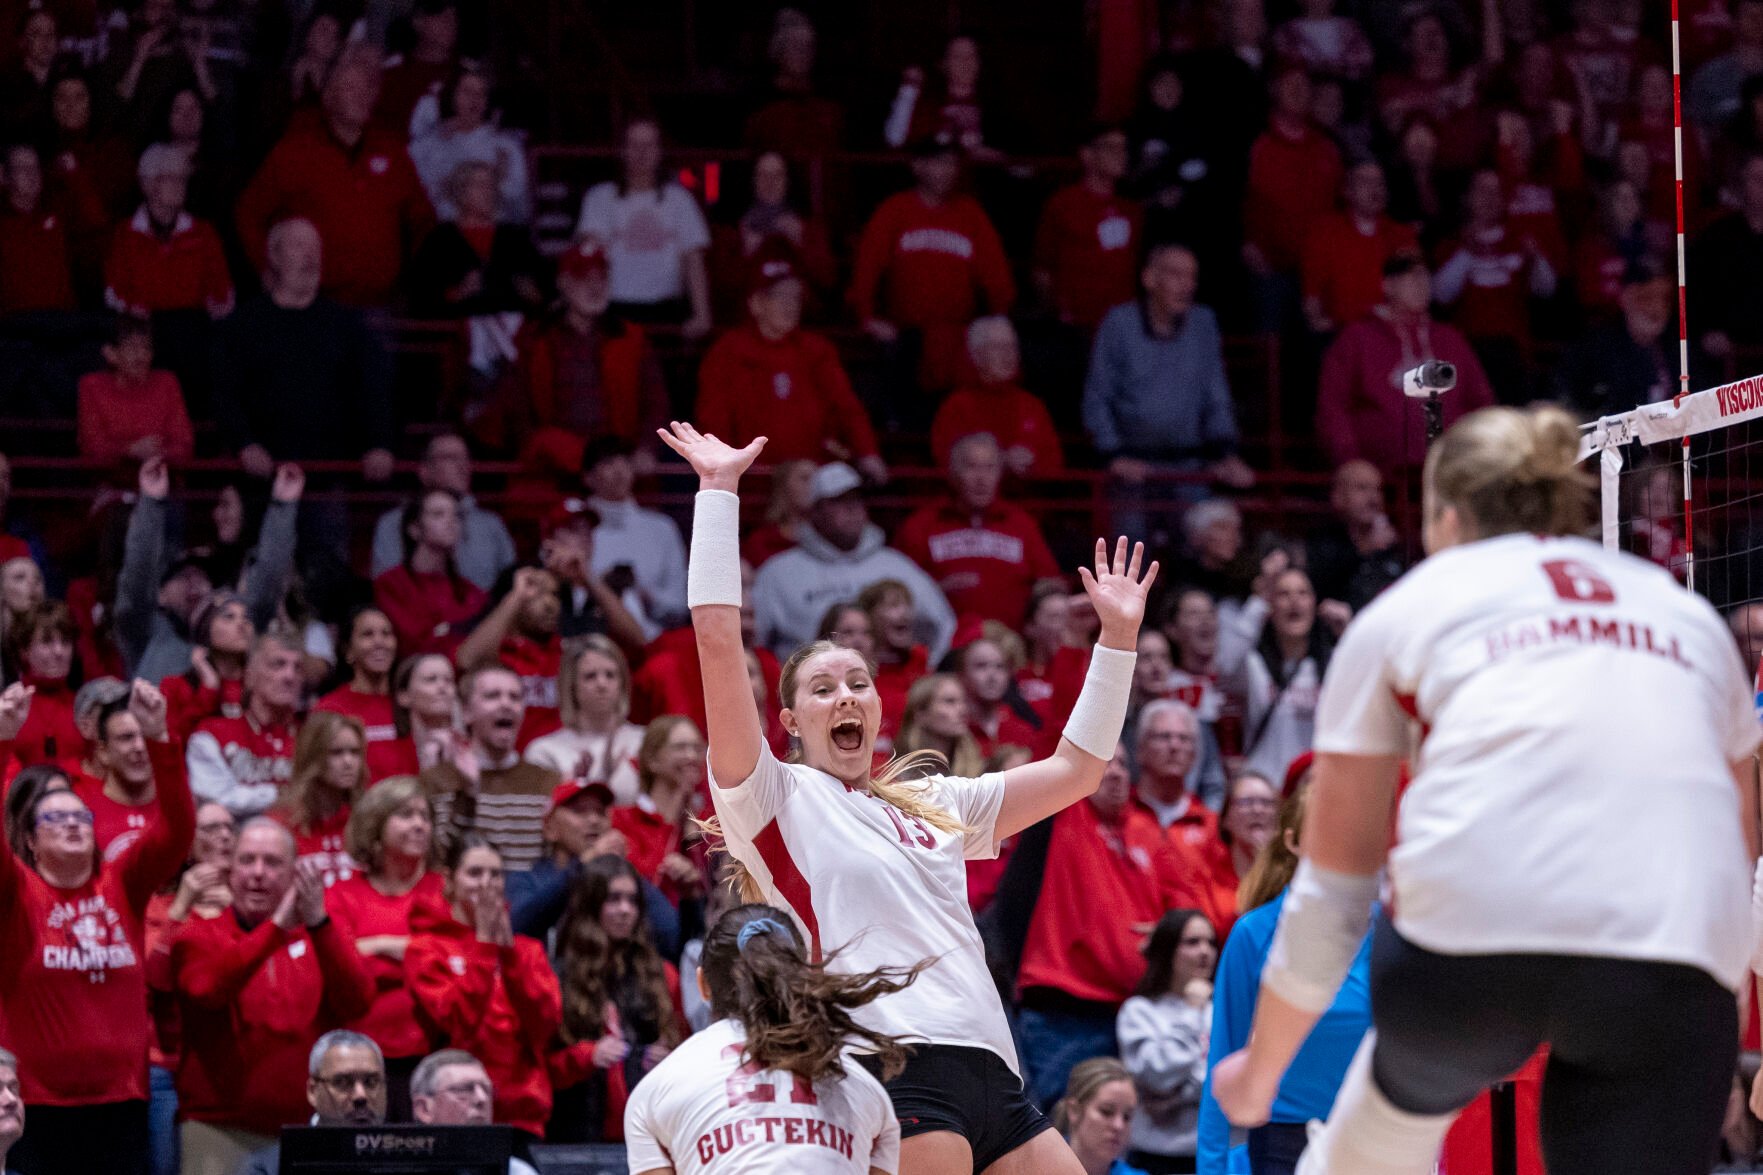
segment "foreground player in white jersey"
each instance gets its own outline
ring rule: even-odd
[[[1750,760],[1760,735],[1733,641],[1713,609],[1656,566],[1580,539],[1590,520],[1590,488],[1577,464],[1578,429],[1560,409],[1493,409],[1466,416],[1429,453],[1423,482],[1426,561],[1364,610],[1345,633],[1327,673],[1318,714],[1316,774],[1303,853],[1268,960],[1249,1047],[1218,1064],[1212,1088],[1225,1112],[1242,1127],[1264,1121],[1285,1067],[1343,978],[1366,928],[1386,851],[1399,762],[1420,739],[1389,862],[1395,909],[1376,928],[1372,959],[1373,1027],[1349,1071],[1328,1125],[1315,1133],[1298,1170],[1305,1175],[1424,1175],[1457,1111],[1548,1043],[1541,1122],[1545,1158],[1552,1175],[1704,1175],[1710,1168],[1734,1071],[1738,989],[1749,957]]]
[[[836,974],[807,958],[807,948],[786,912],[756,903],[729,910],[706,936],[698,974],[698,986],[717,1020],[673,1051],[636,1089],[624,1113],[628,1166],[635,1175],[896,1175],[901,1131],[881,1082],[844,1054],[849,1046],[871,1051],[886,1073],[899,1072],[908,1051],[897,1040],[857,1026],[850,1012],[910,984],[916,969],[889,969],[862,975]]]
[[[918,1042],[904,1071],[886,1083],[902,1128],[903,1175],[953,1175],[974,1170],[1000,1175],[1082,1175],[1068,1147],[1024,1095],[1012,1039],[967,901],[964,860],[995,857],[999,841],[1093,793],[1119,738],[1130,688],[1138,630],[1155,564],[1140,578],[1141,549],[1119,541],[1111,562],[1099,541],[1094,569],[1080,574],[1102,624],[1088,675],[1056,753],[1048,759],[971,780],[941,775],[904,783],[900,760],[876,776],[871,771],[882,710],[867,662],[854,651],[820,641],[796,651],[782,669],[780,722],[801,744],[800,763],[781,764],[769,752],[746,674],[740,627],[738,479],[763,447],[763,437],[738,451],[679,422],[662,436],[700,475],[687,589],[706,690],[712,796],[728,848],[767,901],[790,911],[815,956],[837,948],[836,969],[856,971],[934,960],[911,987],[859,1010],[855,1018],[872,1030]]]

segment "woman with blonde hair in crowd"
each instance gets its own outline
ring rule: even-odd
[[[278,802],[268,814],[293,832],[299,860],[318,859],[326,889],[355,873],[357,866],[345,849],[344,840],[353,805],[366,787],[365,755],[366,737],[362,721],[352,716],[326,711],[310,713],[297,738],[291,776]]]
[[[640,790],[637,763],[643,742],[644,727],[630,721],[631,673],[625,655],[610,638],[597,633],[565,641],[556,684],[562,727],[529,743],[524,753],[525,760],[554,770],[564,778],[606,783],[618,805],[635,804]]]
[[[1143,1170],[1128,1164],[1124,1157],[1131,1135],[1130,1128],[1138,1101],[1134,1083],[1121,1061],[1111,1057],[1099,1057],[1081,1062],[1072,1069],[1065,1094],[1053,1108],[1052,1119],[1055,1128],[1065,1137],[1084,1175],[1148,1175]]]
[[[415,776],[392,776],[368,788],[350,812],[343,845],[358,869],[327,892],[327,908],[345,934],[353,941],[376,990],[368,1012],[348,1027],[368,1035],[379,1045],[386,1061],[389,1120],[408,1120],[411,1074],[430,1046],[405,979],[404,958],[410,937],[411,914],[419,900],[438,904],[442,899],[442,875],[433,868],[433,815],[427,795]]]
[[[417,774],[422,770],[450,760],[459,738],[457,727],[458,708],[457,677],[452,661],[440,653],[421,653],[406,658],[399,663],[392,680],[393,716],[398,735],[398,774]]]
[[[985,758],[968,722],[968,701],[962,680],[953,674],[939,673],[921,677],[908,689],[899,733],[894,742],[895,753],[902,756],[925,751],[937,752],[948,764],[948,771],[962,777],[975,777],[983,774]]]

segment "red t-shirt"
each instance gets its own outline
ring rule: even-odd
[[[183,1062],[176,1074],[181,1115],[188,1119],[264,1134],[275,1134],[283,1125],[306,1122],[312,1114],[306,1096],[308,1052],[321,1034],[359,1018],[369,1008],[374,988],[351,941],[331,919],[309,932],[304,926],[286,932],[268,918],[247,931],[230,910],[215,919],[190,919],[173,944],[172,961],[184,1038]]]
[[[194,684],[187,673],[163,677],[158,685],[167,702],[168,725],[174,737],[187,741],[201,722],[208,718],[218,716],[236,719],[243,714],[243,678],[222,678],[218,691]]]
[[[836,348],[820,335],[798,330],[777,341],[768,340],[753,326],[745,325],[726,332],[709,350],[700,367],[696,422],[699,428],[739,447],[764,434],[768,461],[854,459],[878,454],[874,430],[844,371]]]
[[[400,740],[395,723],[394,704],[390,696],[362,693],[347,684],[321,697],[316,704],[316,709],[355,717],[363,724],[366,736],[365,763],[370,782],[377,782],[393,775],[415,772],[404,769],[412,763],[400,751]]]
[[[903,522],[894,536],[894,546],[919,564],[934,578],[960,619],[994,619],[1015,630],[1022,626],[1031,588],[1038,579],[1057,576],[1060,570],[1034,518],[1017,506],[999,500],[982,513],[969,512],[950,500],[918,509]]]
[[[498,660],[521,678],[525,708],[522,724],[517,736],[517,748],[522,750],[533,740],[561,727],[557,680],[561,662],[562,639],[555,635],[543,643],[512,633],[503,640],[498,652]]]
[[[0,995],[6,1011],[0,1022],[0,1043],[18,1056],[23,1098],[32,1105],[78,1106],[147,1098],[147,1054],[151,1037],[146,990],[144,915],[152,894],[176,875],[194,835],[194,808],[176,743],[148,743],[159,787],[160,818],[115,861],[101,866],[83,886],[56,889],[6,851],[0,851],[0,939],[8,945],[0,954]]]
[[[374,579],[375,602],[393,624],[401,654],[407,657],[422,653],[439,653],[451,658],[489,602],[485,592],[463,577],[456,580],[443,573],[417,573],[398,565]]]
[[[1367,233],[1354,215],[1336,212],[1318,220],[1303,247],[1301,271],[1304,296],[1319,300],[1324,313],[1339,327],[1352,324],[1383,301],[1383,265],[1398,252],[1418,246],[1414,229],[1381,216]]]
[[[1245,205],[1246,240],[1257,245],[1274,271],[1289,273],[1296,270],[1307,238],[1316,221],[1333,208],[1342,173],[1340,153],[1332,141],[1308,126],[1296,139],[1269,128],[1252,145]]]
[[[1025,942],[1019,976],[1019,988],[1048,987],[1079,999],[1118,1004],[1130,996],[1144,969],[1140,925],[1155,922],[1170,905],[1177,883],[1176,866],[1156,819],[1129,804],[1118,821],[1106,821],[1091,802],[1076,802],[1055,817],[1040,894]]]
[[[267,814],[294,833],[297,860],[317,860],[323,869],[323,882],[327,889],[358,874],[361,868],[345,851],[344,840],[351,811],[350,804],[344,804],[329,818],[320,822],[305,832],[295,827],[293,814],[280,807]]]
[[[932,449],[939,466],[946,467],[954,444],[964,437],[981,432],[995,437],[1002,451],[1021,446],[1035,455],[1026,476],[1040,476],[1059,472],[1064,468],[1062,448],[1050,413],[1041,399],[1013,384],[989,385],[981,384],[959,389],[944,400],[933,420],[931,432]]]
[[[1046,730],[1062,730],[1080,691],[1087,673],[1090,652],[1087,648],[1063,647],[1057,650],[1048,664],[1042,667],[1026,666],[1017,673],[1018,691],[1040,717]]]
[[[50,763],[70,772],[78,772],[86,751],[86,743],[75,722],[73,707],[74,693],[65,679],[51,681],[26,673],[23,682],[36,688],[25,721],[13,745],[14,761],[21,767]]]
[[[106,862],[114,861],[143,835],[151,824],[156,822],[159,807],[155,799],[136,806],[112,798],[105,793],[103,780],[83,775],[74,787],[74,791],[93,813],[95,840]]]
[[[660,863],[669,853],[678,851],[681,843],[681,827],[663,819],[645,797],[640,797],[637,805],[613,807],[609,813],[612,827],[625,835],[629,845],[628,860],[639,873],[656,885],[661,885],[658,873]]]
[[[1081,181],[1053,193],[1043,208],[1034,245],[1034,267],[1051,275],[1055,308],[1063,322],[1093,330],[1111,307],[1136,297],[1143,212],[1137,202],[1112,194],[1100,194]]]
[[[366,937],[411,935],[411,912],[418,901],[442,902],[442,876],[431,870],[406,895],[385,895],[375,888],[365,873],[358,872],[340,882],[327,893],[327,908],[351,943]],[[345,1026],[373,1038],[388,1058],[409,1058],[425,1055],[433,1044],[416,1018],[414,1001],[407,984],[403,962],[377,955],[361,955],[361,962],[374,984],[373,1004],[364,1015]]]

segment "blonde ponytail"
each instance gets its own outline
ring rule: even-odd
[[[1594,481],[1579,463],[1579,428],[1574,418],[1559,406],[1541,405],[1526,409],[1499,407],[1481,409],[1461,419],[1434,445],[1426,460],[1424,479],[1435,509],[1448,505],[1457,509],[1474,537],[1484,538],[1511,533],[1577,535],[1586,533],[1591,523]]]

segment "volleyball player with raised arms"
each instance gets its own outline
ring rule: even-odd
[[[1082,1168],[1050,1124],[1025,1097],[1012,1039],[967,902],[964,860],[995,857],[999,841],[1067,807],[1094,791],[1122,730],[1145,599],[1157,565],[1140,575],[1142,547],[1097,545],[1095,569],[1079,573],[1102,624],[1086,681],[1056,752],[1046,759],[972,780],[939,775],[909,781],[901,777],[924,759],[896,760],[878,774],[871,771],[882,710],[867,662],[852,650],[818,641],[794,652],[781,671],[781,723],[800,742],[800,762],[781,764],[768,750],[745,668],[740,628],[738,481],[764,445],[764,437],[738,450],[677,421],[662,437],[699,475],[687,590],[705,683],[712,798],[728,848],[767,902],[785,909],[801,929],[813,959],[835,948],[834,969],[856,972],[933,960],[912,985],[855,1011],[859,1024],[915,1044],[904,1071],[885,1083],[902,1126],[901,1171],[906,1175],[990,1172],[994,1175],[1081,1175]]]
[[[886,1091],[874,1076],[846,1056],[849,1046],[869,1050],[886,1074],[899,1072],[907,1051],[898,1041],[855,1024],[852,1011],[910,984],[917,968],[892,968],[861,975],[840,974],[807,959],[807,948],[786,912],[754,903],[727,911],[705,937],[697,985],[717,1019],[704,1031],[691,1036],[640,1083],[625,1110],[625,1130],[629,1169],[636,1175],[896,1175],[899,1153],[899,1125]]]
[[[1349,1070],[1327,1125],[1313,1132],[1300,1175],[1425,1175],[1456,1112],[1547,1043],[1540,1132],[1552,1175],[1705,1175],[1712,1165],[1735,1066],[1738,990],[1750,957],[1751,761],[1760,733],[1734,643],[1714,610],[1657,566],[1587,541],[1592,487],[1578,464],[1578,428],[1562,410],[1489,408],[1462,419],[1429,452],[1423,476],[1425,561],[1365,609],[1347,629],[1326,673],[1316,725],[1316,772],[1302,854],[1268,959],[1249,1045],[1214,1070],[1213,1094],[1237,1125],[1265,1121],[1285,1067],[1336,990],[1364,936],[1387,852],[1394,902],[1375,928],[1372,958],[1373,1026]],[[1416,771],[1397,811],[1397,845],[1387,850],[1400,759]]]

